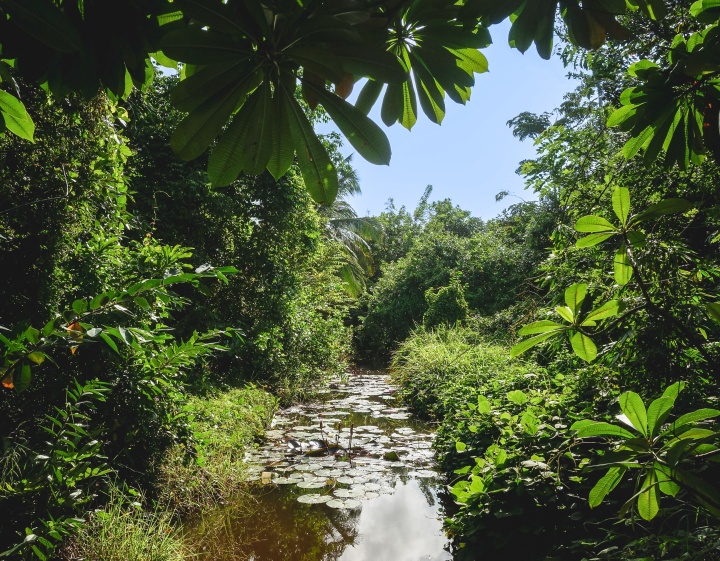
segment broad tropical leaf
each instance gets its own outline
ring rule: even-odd
[[[659,510],[659,490],[657,478],[654,470],[650,470],[647,474],[641,490],[638,496],[637,501],[638,512],[643,519],[649,521],[653,519],[657,514]]]
[[[624,467],[611,467],[606,473],[596,484],[590,492],[589,495],[589,506],[592,508],[599,506],[607,495],[619,484],[626,470]]]
[[[641,397],[636,393],[631,391],[621,394],[619,399],[620,407],[631,423],[633,427],[646,437],[648,433],[648,423],[647,412]]]
[[[592,339],[583,333],[577,331],[570,339],[571,345],[576,355],[587,362],[592,362],[597,356],[597,348]]]

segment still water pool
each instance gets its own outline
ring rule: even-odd
[[[433,435],[431,427],[416,420],[399,404],[383,372],[351,373],[345,382],[336,384],[317,402],[294,407],[277,413],[264,445],[247,454],[253,498],[206,513],[186,526],[188,537],[200,559],[273,561],[447,561],[452,559],[449,541],[442,531],[443,506],[448,501],[443,482],[435,468],[430,447]]]

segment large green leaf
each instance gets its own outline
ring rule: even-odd
[[[579,332],[574,333],[570,338],[571,345],[576,355],[587,362],[592,362],[597,356],[597,348],[593,341],[586,334]]]
[[[402,114],[399,122],[404,127],[409,130],[414,126],[417,120],[417,103],[414,88],[412,82],[409,80],[402,83],[401,88],[402,92],[403,106]],[[388,90],[395,85],[389,84]]]
[[[398,84],[388,84],[383,100],[381,110],[381,118],[386,126],[391,126],[402,118],[404,109],[404,94],[402,85]]]
[[[190,64],[200,65],[217,63],[227,61],[236,61],[245,60],[253,54],[252,45],[246,41],[241,42],[212,31],[203,29],[198,26],[191,26],[168,33],[164,36],[161,45],[162,51],[171,59]]]
[[[341,58],[332,52],[322,48],[307,46],[297,46],[285,50],[285,54],[304,68],[317,75],[334,83],[339,83],[343,80],[344,74],[343,62]]]
[[[648,407],[647,412],[647,424],[650,438],[654,438],[659,432],[659,430],[669,414],[674,404],[675,400],[673,397],[665,396],[654,400]]]
[[[170,94],[171,103],[178,109],[185,112],[192,112],[209,99],[241,80],[256,68],[252,61],[241,61],[237,62],[224,62],[206,66],[190,76],[180,81]]]
[[[583,324],[587,321],[597,321],[615,316],[619,313],[621,306],[620,301],[615,300],[611,300],[587,314],[583,323]]]
[[[290,128],[297,155],[298,163],[307,190],[315,201],[322,204],[330,204],[336,199],[338,188],[338,179],[336,170],[325,148],[318,138],[300,105],[295,100],[289,92],[285,92],[285,108],[288,115]]]
[[[607,495],[619,484],[626,470],[626,467],[611,467],[601,479],[596,484],[589,493],[589,506],[592,508],[599,506]]]
[[[0,89],[0,114],[2,114],[7,130],[26,140],[33,141],[34,131],[35,127],[33,122],[22,103],[14,96]]]
[[[692,209],[693,207],[692,203],[684,199],[676,198],[670,198],[659,202],[649,207],[644,211],[635,216],[634,221],[637,222],[649,219],[652,219],[669,214],[682,213],[686,212]]]
[[[619,285],[624,286],[631,280],[633,274],[633,270],[624,242],[615,252],[613,263],[615,280]]]
[[[613,233],[617,231],[614,225],[604,218],[596,215],[589,215],[579,218],[575,225],[575,230],[584,233],[605,233],[609,232]]]
[[[449,48],[456,49],[470,49],[474,50],[486,47],[490,45],[492,41],[489,31],[485,27],[481,27],[473,29],[468,29],[461,26],[443,22],[436,24],[431,24],[427,25],[422,28],[422,35],[431,37]]]
[[[370,80],[368,80],[361,90],[355,104],[356,108],[367,115],[375,104],[384,86],[383,83]]]
[[[347,47],[339,46],[334,51],[340,58],[341,65],[344,70],[356,76],[365,77],[384,83],[400,83],[407,77],[407,73],[396,57],[386,50],[377,49],[361,44],[355,44]]]
[[[451,48],[447,50],[458,59],[458,66],[468,73],[484,73],[489,71],[488,61],[484,54],[474,49],[453,49]]]
[[[440,124],[445,115],[444,91],[432,75],[423,62],[414,51],[410,53],[410,57],[413,62],[412,66],[418,97],[424,112],[433,123]]]
[[[592,247],[601,243],[614,235],[613,233],[594,233],[578,239],[576,242],[576,247],[583,248]]]
[[[631,439],[635,437],[635,435],[626,429],[606,422],[589,421],[582,421],[584,422],[574,424],[571,428],[573,430],[577,430],[577,436],[581,438],[600,436],[611,436]]]
[[[714,303],[707,303],[706,308],[709,316],[716,321],[720,322],[720,303],[716,302]]]
[[[576,283],[567,288],[564,293],[565,303],[572,312],[573,316],[577,316],[584,301],[587,291],[587,284],[581,283]]]
[[[295,154],[295,149],[289,122],[286,105],[283,92],[278,87],[274,93],[273,103],[274,105],[272,125],[272,143],[273,149],[267,165],[267,169],[273,176],[277,180],[284,175],[293,163]]]
[[[391,150],[389,142],[384,132],[360,110],[331,92],[310,83],[306,84],[314,91],[320,102],[343,134],[362,157],[373,164],[382,165],[389,165],[391,157]]]
[[[637,499],[638,514],[645,520],[650,521],[656,516],[659,510],[659,502],[660,498],[657,478],[654,470],[650,470],[647,474],[640,492]]]
[[[512,347],[510,351],[511,357],[516,357],[542,342],[556,335],[560,331],[552,331],[554,332],[545,333],[538,335],[522,341]]]
[[[720,416],[720,411],[715,409],[707,408],[702,408],[683,415],[674,421],[666,430],[661,433],[663,435],[672,434],[680,428],[691,423],[698,422]]]
[[[11,17],[12,21],[33,37],[52,48],[58,51],[71,53],[79,51],[83,48],[82,41],[78,32],[66,15],[50,0],[2,0],[1,4],[5,12]]]
[[[680,467],[676,467],[673,472],[675,479],[691,491],[695,495],[703,498],[716,508],[720,507],[720,492],[706,481],[697,475]]]
[[[560,317],[566,321],[571,324],[575,322],[575,317],[572,310],[566,306],[555,306],[555,311]]]
[[[445,116],[444,93],[435,80],[431,76],[426,80],[422,80],[421,75],[420,66],[419,65],[413,69],[413,74],[416,86],[416,90],[420,105],[427,117],[434,123],[441,124]]]
[[[621,124],[636,114],[639,106],[633,105],[624,105],[616,109],[615,109],[608,119],[606,125],[609,127],[613,127],[617,126]]]
[[[633,427],[646,437],[648,434],[648,423],[647,412],[641,397],[635,392],[630,391],[621,394],[619,401],[621,409]]]
[[[217,31],[231,35],[240,35],[251,36],[256,35],[253,28],[255,23],[251,18],[246,19],[238,18],[238,6],[236,2],[232,6],[224,2],[220,2],[212,0],[176,0],[186,17],[190,17],[195,20]]]
[[[263,83],[247,100],[235,116],[231,124],[223,134],[220,140],[211,153],[208,166],[208,176],[213,186],[226,186],[236,179],[240,172],[257,175],[265,169],[273,149],[272,122],[270,106],[271,102],[270,86]]]
[[[630,210],[630,200],[629,189],[622,187],[616,187],[613,192],[612,197],[612,203],[613,209],[621,224],[621,225],[626,226]]]
[[[172,134],[170,144],[174,151],[182,158],[188,160],[194,159],[203,153],[218,134],[238,105],[244,101],[245,96],[252,92],[262,81],[263,76],[261,72],[255,72],[236,84],[211,97],[182,121]]]
[[[675,497],[681,489],[680,485],[674,480],[674,471],[668,466],[655,462],[653,466],[659,489],[663,494]]]
[[[565,329],[564,325],[554,321],[548,320],[543,320],[523,326],[518,333],[523,336],[549,332],[550,331],[555,331]]]

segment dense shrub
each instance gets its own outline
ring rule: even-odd
[[[464,294],[464,289],[460,281],[460,275],[454,275],[451,279],[449,286],[443,287],[437,290],[429,289],[425,292],[425,299],[428,307],[423,317],[423,326],[426,328],[432,328],[439,325],[453,325],[466,319],[468,311],[468,306]]]
[[[386,233],[385,242],[393,249],[387,253],[379,251],[380,255],[402,255],[397,260],[381,264],[382,275],[370,290],[355,340],[360,357],[382,362],[408,336],[415,325],[421,323],[429,305],[425,294],[433,294],[444,287],[452,287],[451,278],[453,274],[462,274],[463,291],[469,313],[481,316],[490,316],[516,303],[521,295],[533,286],[527,282],[541,255],[537,246],[543,243],[548,225],[541,212],[533,205],[526,205],[485,224],[445,200],[430,205],[411,220],[408,212],[388,213],[380,218],[395,228]],[[397,236],[403,239],[403,252],[393,245],[398,243]],[[409,232],[413,234],[412,243],[406,238]]]
[[[576,421],[592,418],[616,423],[620,375],[601,365],[588,366],[570,375],[558,372],[559,361],[552,364],[549,370],[529,361],[510,360],[507,347],[487,344],[480,333],[467,327],[443,328],[432,331],[415,330],[394,355],[391,370],[403,398],[417,411],[440,422],[434,445],[440,464],[447,473],[459,511],[447,520],[447,528],[457,539],[458,559],[471,560],[488,557],[574,560],[593,556],[610,545],[606,558],[627,559],[639,554],[649,559],[681,551],[684,538],[692,559],[701,559],[719,536],[711,528],[714,518],[709,510],[698,509],[690,493],[664,499],[660,515],[641,530],[632,528],[639,523],[632,506],[622,504],[637,493],[641,477],[624,478],[612,493],[591,510],[587,498],[601,476],[592,467],[611,461],[613,447],[601,439],[577,439],[569,427]],[[629,509],[630,515],[622,524],[611,524],[620,509]],[[679,408],[685,412],[693,394],[678,400]],[[703,428],[698,434],[708,439],[718,434]],[[714,471],[703,468],[705,481],[712,481]],[[682,533],[672,525],[684,520]]]

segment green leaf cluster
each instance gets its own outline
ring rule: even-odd
[[[578,438],[610,437],[619,438],[604,458],[603,467],[610,467],[589,493],[590,507],[598,507],[605,498],[622,480],[626,473],[636,470],[635,494],[621,507],[620,515],[624,515],[634,506],[642,519],[650,521],[659,514],[661,495],[675,497],[682,491],[689,493],[696,501],[715,516],[720,515],[720,491],[697,474],[697,462],[720,462],[720,432],[715,428],[704,428],[704,422],[720,416],[720,410],[705,408],[681,415],[673,421],[667,422],[677,399],[685,384],[678,382],[668,387],[661,396],[646,407],[641,397],[636,392],[625,392],[618,398],[622,413],[617,418],[625,427],[605,422],[591,421],[579,421],[571,426]]]
[[[587,362],[591,362],[596,359],[598,353],[596,345],[587,333],[589,328],[596,327],[598,322],[619,314],[621,310],[621,302],[617,300],[611,300],[584,315],[581,311],[587,294],[587,284],[577,283],[565,289],[565,306],[557,306],[554,311],[564,323],[551,320],[543,320],[531,323],[520,329],[519,335],[533,335],[528,339],[524,340],[512,347],[511,352],[512,357],[518,356],[540,343],[563,333],[567,333],[573,350],[577,356]]]

